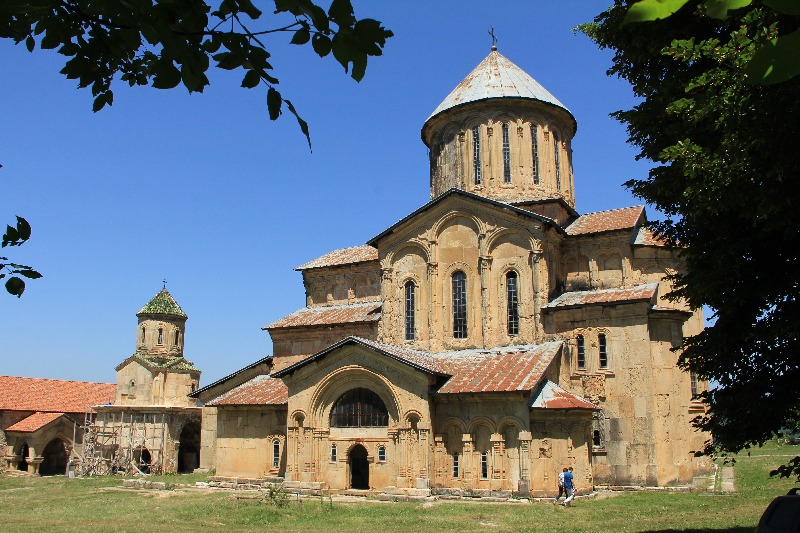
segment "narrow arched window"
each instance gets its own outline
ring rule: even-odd
[[[143,326],[141,330],[141,340],[142,344],[144,344],[146,339],[146,327]]]
[[[280,464],[280,443],[279,439],[274,439],[272,445],[273,443],[273,453],[272,464],[273,468],[278,468]]]
[[[468,334],[467,323],[467,305],[466,282],[466,275],[461,271],[457,271],[452,276],[452,298],[453,320],[453,338],[467,338]]]
[[[174,333],[174,345],[177,346],[179,345],[179,330],[176,329]]]
[[[330,427],[388,427],[388,411],[382,399],[373,391],[363,388],[356,388],[348,391],[338,399],[331,410],[330,421]]]
[[[605,333],[598,336],[599,354],[599,367],[602,369],[608,368],[608,363],[607,342]]]
[[[690,371],[691,400],[695,400],[699,399],[699,390],[697,377],[694,371]]]
[[[601,435],[599,430],[594,430],[593,433],[593,447],[598,448],[602,447],[602,442]]]
[[[331,444],[330,451],[330,462],[335,463],[337,460],[337,445],[335,444]]]
[[[553,131],[554,158],[555,175],[557,191],[561,191],[561,178],[560,159],[560,155],[559,136],[557,132]]]
[[[458,452],[454,452],[452,455],[452,465],[453,463],[452,476],[454,478],[458,478],[460,473],[459,456]]]
[[[532,172],[533,184],[537,185],[540,183],[539,170],[539,162],[538,139],[538,129],[536,125],[531,125],[531,138],[532,160]]]
[[[504,182],[509,183],[511,182],[511,171],[510,150],[509,131],[509,127],[507,123],[503,123],[502,128],[502,143],[503,165],[503,170]]]
[[[577,365],[579,369],[586,369],[585,346],[585,341],[583,335],[578,335],[576,339],[577,349]]]
[[[472,127],[473,155],[473,165],[474,185],[481,185],[482,181],[481,170],[481,157],[480,134],[479,126]]]
[[[511,271],[506,274],[507,318],[507,331],[509,335],[517,335],[519,331],[518,289],[518,277],[516,272]]]
[[[481,452],[480,469],[481,467],[481,479],[488,479],[488,453],[484,451],[485,452]]]
[[[405,284],[405,340],[410,341],[415,340],[415,286],[414,282],[409,280]]]
[[[378,454],[378,462],[386,462],[386,450],[385,446],[381,445],[379,445],[377,450]]]
[[[163,342],[163,328],[158,328],[158,333],[157,342],[160,346]]]

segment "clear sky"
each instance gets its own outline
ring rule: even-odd
[[[203,386],[273,352],[270,337],[261,327],[305,305],[301,274],[292,269],[333,249],[362,244],[429,200],[428,151],[419,138],[423,122],[450,91],[490,52],[489,26],[494,26],[499,51],[531,75],[571,110],[579,125],[573,144],[577,207],[581,213],[641,204],[620,185],[628,179],[646,176],[647,162],[635,162],[635,149],[626,144],[626,132],[608,113],[636,104],[627,83],[605,76],[612,57],[571,28],[591,20],[608,2],[585,0],[544,1],[407,0],[400,2],[354,2],[357,16],[380,19],[394,34],[381,58],[371,58],[364,81],[356,84],[331,57],[321,61],[309,47],[288,46],[289,35],[274,36],[271,51],[282,92],[310,124],[313,154],[291,116],[268,121],[265,90],[240,89],[241,74],[210,70],[211,88],[191,96],[182,88],[165,91],[116,85],[114,106],[93,115],[91,94],[58,73],[64,62],[54,51],[27,52],[23,47],[0,41],[0,164],[0,224],[13,223],[15,214],[25,217],[34,227],[31,242],[1,254],[42,271],[44,278],[30,282],[21,300],[0,293],[0,375],[114,382],[116,366],[135,351],[136,312],[166,284],[188,316],[184,355],[203,371]]]

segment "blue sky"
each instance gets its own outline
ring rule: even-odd
[[[32,240],[21,248],[2,250],[14,260],[35,267],[46,277],[30,282],[21,300],[0,294],[0,374],[114,382],[114,367],[135,351],[136,313],[162,286],[162,280],[188,315],[185,355],[202,370],[205,385],[273,352],[271,340],[261,327],[304,305],[302,278],[294,268],[331,250],[363,243],[429,200],[427,150],[420,138],[421,125],[437,105],[490,51],[489,25],[494,27],[499,51],[534,77],[571,110],[579,125],[573,144],[577,207],[581,213],[640,204],[620,184],[646,175],[648,163],[635,161],[635,149],[626,144],[625,129],[607,115],[636,104],[627,83],[605,76],[612,57],[571,29],[602,11],[606,1],[452,1],[355,2],[357,16],[380,19],[395,33],[381,58],[371,58],[364,81],[355,84],[332,59],[321,60],[308,48],[288,45],[289,36],[279,35],[269,42],[281,89],[311,126],[313,153],[290,115],[272,123],[267,118],[266,91],[240,89],[241,74],[211,70],[211,87],[202,94],[116,86],[114,106],[93,115],[91,95],[60,75],[61,57],[51,51],[27,52],[23,47],[0,41],[0,101],[4,127],[0,129],[0,224],[13,223],[15,214],[26,217],[33,227]]]

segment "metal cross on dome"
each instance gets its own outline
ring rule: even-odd
[[[488,31],[488,32],[492,39],[492,50],[496,50],[496,47],[497,39],[494,33],[494,29],[491,25]]]

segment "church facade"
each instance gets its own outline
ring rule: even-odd
[[[459,490],[504,490],[532,496],[552,493],[562,467],[573,466],[579,488],[600,485],[665,485],[685,483],[709,465],[692,456],[710,436],[693,431],[690,420],[704,411],[696,396],[706,386],[676,366],[681,340],[703,328],[701,312],[663,298],[671,289],[664,276],[682,269],[679,252],[662,244],[647,228],[644,206],[584,214],[576,212],[571,142],[578,123],[567,108],[525,72],[494,49],[427,118],[420,135],[430,151],[430,202],[359,246],[336,250],[299,267],[306,292],[306,306],[266,326],[274,345],[274,354],[190,394],[203,404],[201,465],[224,477],[272,478],[334,489]]]

